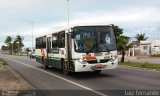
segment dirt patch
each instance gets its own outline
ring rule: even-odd
[[[1,60],[0,61],[0,90],[34,90],[34,86],[33,88],[32,85],[31,85],[25,80],[16,72],[7,65],[6,64],[2,64],[2,63],[6,63]]]

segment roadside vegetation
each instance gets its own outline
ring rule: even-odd
[[[160,64],[153,64],[145,62],[145,63],[129,62],[119,62],[119,65],[129,66],[134,67],[141,68],[154,69],[158,71],[160,71]]]
[[[160,54],[154,54],[156,55],[151,55],[151,57],[160,57]]]
[[[7,63],[0,58],[0,67],[4,65],[7,65]]]
[[[140,41],[142,40],[146,40],[149,38],[147,37],[146,37],[145,33],[141,34],[137,34],[134,38],[137,40],[135,41],[129,42],[131,41],[131,37],[125,36],[123,33],[123,29],[118,26],[112,24],[112,27],[115,33],[116,40],[117,44],[117,47],[118,53],[119,51],[122,56],[120,62],[124,62],[125,58],[126,52],[129,48],[131,48],[136,45],[139,45]]]
[[[17,54],[21,52],[23,47],[24,47],[24,46],[23,42],[24,38],[23,36],[18,35],[15,37],[7,36],[4,42],[6,44],[1,46],[2,53],[13,54]]]
[[[112,27],[115,33],[116,40],[117,44],[117,50],[122,54],[121,61],[122,62],[124,62],[125,56],[126,53],[125,53],[128,49],[129,47],[128,46],[130,38],[130,37],[123,35],[123,29],[118,26],[116,26],[112,24]]]

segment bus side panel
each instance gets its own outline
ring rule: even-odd
[[[48,59],[48,65],[56,68],[61,69],[61,63],[60,58],[50,57]]]

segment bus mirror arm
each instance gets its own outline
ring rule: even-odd
[[[71,34],[71,38],[74,38],[75,35],[73,31]]]

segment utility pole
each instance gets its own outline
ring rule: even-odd
[[[33,50],[33,32],[34,22],[32,21],[31,25],[32,23],[32,52]]]
[[[69,4],[69,0],[67,0],[68,2],[68,26],[69,28],[70,20],[70,16],[69,18],[70,14],[70,9],[69,11],[70,7]]]
[[[160,31],[159,24],[160,22],[158,20],[157,25],[158,28],[157,29],[158,31],[158,35],[157,33],[158,36],[159,41],[160,39]]]
[[[158,35],[157,33],[158,37],[158,40],[160,40],[160,31],[159,24],[160,22],[158,20],[157,24],[158,24],[157,28],[158,26]],[[160,54],[160,45],[159,44],[159,48],[158,50],[159,52],[156,53],[159,54]]]

